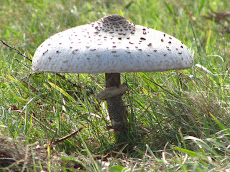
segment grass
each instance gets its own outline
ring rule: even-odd
[[[86,1],[82,0],[58,1],[40,0],[36,1],[24,0],[17,2],[10,0],[6,0],[1,3],[0,10],[1,22],[0,39],[32,59],[35,50],[44,40],[56,33],[75,26],[92,22],[108,14],[122,14],[132,22],[165,32],[178,38],[195,52],[195,62],[193,68],[181,71],[175,71],[148,73],[132,73],[122,74],[122,81],[128,83],[129,91],[124,97],[132,132],[129,143],[123,148],[127,151],[118,150],[114,140],[113,131],[107,128],[110,124],[107,114],[105,103],[96,99],[95,94],[104,88],[104,75],[71,74],[57,75],[50,73],[33,74],[31,67],[31,62],[2,44],[0,45],[0,165],[3,171],[16,170],[40,171],[44,170],[53,171],[57,170],[68,171],[124,171],[229,171],[230,141],[229,85],[230,43],[229,34],[224,28],[230,24],[225,20],[218,23],[213,20],[208,20],[203,17],[214,11],[225,12],[230,11],[227,0],[214,0],[210,1],[200,0],[193,1],[167,0],[163,1],[151,0],[117,0]],[[82,127],[86,127],[72,137],[56,144],[48,144],[77,130]]]

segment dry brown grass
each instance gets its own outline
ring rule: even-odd
[[[71,160],[63,161],[61,157],[64,156],[68,156],[56,151],[55,150],[53,146],[53,148],[50,146],[46,146],[49,144],[46,144],[42,146],[37,142],[36,142],[32,144],[25,145],[22,141],[16,140],[6,136],[0,134],[0,171],[41,171],[45,171],[49,170],[54,171],[60,171],[60,166],[65,166],[66,168],[70,168],[73,170],[83,170],[83,166]]]

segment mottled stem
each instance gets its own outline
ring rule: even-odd
[[[122,100],[122,95],[117,95],[119,96],[116,96],[109,98],[106,99],[107,103],[107,106],[110,118],[112,125],[113,130],[114,128],[115,134],[116,134],[120,133],[118,132],[126,133],[128,128],[128,123],[127,119],[126,110]],[[117,87],[117,89],[120,85],[120,73],[105,73],[106,83],[106,88],[115,87]],[[118,140],[117,140],[118,142],[120,141]]]

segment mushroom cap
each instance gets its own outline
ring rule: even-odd
[[[179,40],[174,37],[162,32],[142,26],[133,24],[120,15],[110,15],[92,23],[72,28],[56,34],[44,41],[37,49],[34,55],[32,65],[35,72],[75,73],[110,73],[133,72],[142,72],[163,71],[190,68],[193,64],[193,53]]]

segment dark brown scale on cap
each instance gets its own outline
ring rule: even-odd
[[[47,50],[42,54],[44,55],[49,51]]]
[[[146,46],[152,46],[152,43],[150,43]]]
[[[72,51],[72,54],[77,54],[75,53],[79,50],[77,49],[76,49]]]
[[[141,36],[140,40],[146,40],[146,38],[142,37]]]

